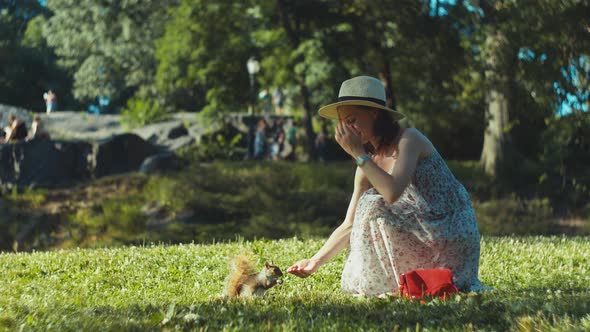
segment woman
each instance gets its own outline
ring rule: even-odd
[[[343,82],[339,94],[339,102],[322,107],[318,113],[325,118],[340,120],[335,133],[336,142],[357,161],[353,193],[344,222],[331,235],[324,245],[312,258],[299,261],[289,268],[288,272],[300,277],[307,277],[346,247],[350,246],[349,255],[342,274],[341,286],[344,291],[355,295],[378,296],[397,292],[399,275],[413,269],[448,268],[452,270],[454,283],[463,291],[477,291],[483,288],[478,278],[478,271],[480,248],[480,237],[470,199],[466,190],[453,175],[430,141],[414,128],[401,129],[398,122],[404,115],[387,107],[384,87],[378,79],[362,75]]]

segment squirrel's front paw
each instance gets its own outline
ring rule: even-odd
[[[282,284],[283,282],[283,280],[279,279],[275,282],[277,282],[277,284]]]

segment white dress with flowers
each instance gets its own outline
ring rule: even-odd
[[[448,268],[452,270],[454,282],[461,291],[478,291],[484,289],[478,278],[478,271],[480,251],[480,237],[469,195],[463,185],[455,178],[440,155],[436,152],[418,161],[413,179],[399,199],[393,203],[387,203],[382,196],[373,188],[363,193],[358,203],[350,239],[350,251],[342,275],[341,284],[343,291],[356,295],[373,296],[398,292],[399,275],[413,269],[438,268]]]

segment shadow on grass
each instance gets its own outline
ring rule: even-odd
[[[580,289],[549,293],[542,289],[527,289],[513,292],[497,291],[480,294],[460,294],[448,301],[432,301],[425,304],[394,297],[383,299],[348,298],[340,294],[304,294],[285,297],[277,293],[264,298],[228,300],[217,298],[186,300],[186,304],[135,304],[122,308],[103,306],[77,309],[74,305],[58,308],[35,309],[24,306],[17,308],[17,318],[12,318],[0,315],[0,327],[13,328],[23,325],[28,329],[42,330],[49,326],[62,330],[92,330],[98,328],[102,330],[158,330],[162,329],[185,330],[203,329],[214,330],[228,329],[245,330],[391,330],[421,327],[431,329],[464,329],[513,330],[524,320],[533,326],[575,325],[588,318],[590,310],[590,289]]]

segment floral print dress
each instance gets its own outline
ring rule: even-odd
[[[399,275],[413,269],[440,268],[452,269],[454,282],[461,291],[474,291],[485,290],[478,279],[478,271],[480,251],[480,237],[469,195],[463,185],[455,178],[440,155],[435,151],[430,155],[419,160],[412,180],[400,198],[393,203],[389,203],[373,188],[365,191],[359,200],[357,207],[350,238],[350,251],[342,275],[341,284],[342,290],[353,295],[372,296],[398,292]]]

